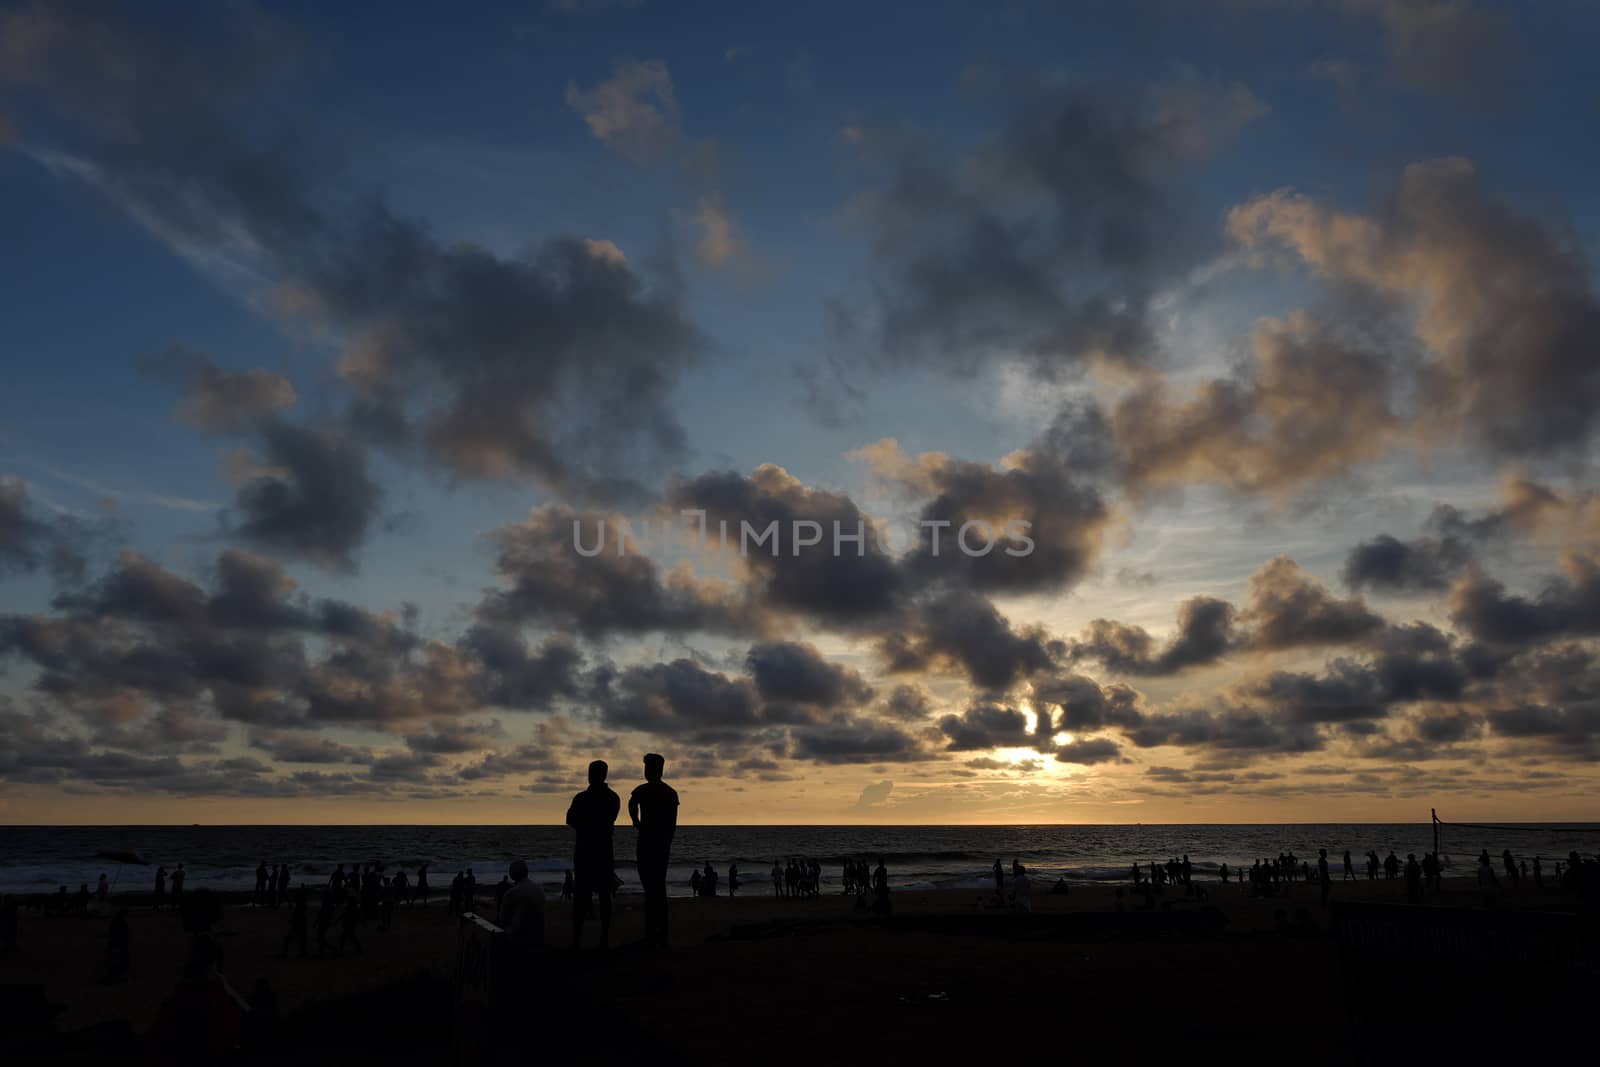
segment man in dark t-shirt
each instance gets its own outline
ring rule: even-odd
[[[603,760],[595,760],[588,767],[589,788],[575,796],[565,820],[576,832],[574,859],[575,898],[573,903],[572,947],[577,949],[581,940],[582,925],[591,893],[597,894],[602,948],[608,945],[613,891],[613,828],[621,806],[619,797],[605,782],[608,766]]]
[[[644,757],[645,782],[632,791],[628,805],[629,816],[637,832],[636,847],[637,868],[645,897],[646,943],[651,948],[665,948],[667,944],[667,908],[666,881],[671,842],[675,832],[679,801],[676,791],[662,780],[664,757],[651,752]]]

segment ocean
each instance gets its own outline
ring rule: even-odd
[[[745,893],[771,893],[769,873],[775,859],[802,855],[822,862],[824,889],[839,887],[841,861],[850,856],[886,861],[892,886],[904,889],[981,889],[990,885],[994,860],[1026,864],[1037,885],[1063,877],[1071,883],[1130,881],[1130,865],[1189,855],[1197,876],[1213,878],[1221,862],[1236,868],[1287,851],[1314,864],[1318,848],[1327,848],[1336,878],[1342,873],[1342,852],[1351,849],[1359,873],[1367,851],[1422,854],[1433,848],[1430,824],[1372,824],[919,826],[680,826],[674,844],[668,885],[675,895],[688,895],[690,871],[709,861],[726,880],[728,864],[737,862]],[[0,891],[33,894],[86,883],[92,888],[103,870],[120,891],[148,891],[157,865],[186,864],[186,889],[249,890],[257,863],[292,864],[294,884],[322,884],[337,865],[378,862],[412,872],[427,861],[434,893],[446,892],[454,872],[471,866],[481,887],[497,882],[512,859],[523,858],[542,885],[558,888],[571,856],[571,831],[562,826],[385,826],[182,826],[36,827],[0,826]],[[1600,850],[1600,823],[1442,826],[1446,875],[1471,876],[1480,849],[1498,858],[1507,847],[1519,858],[1543,857],[1547,875],[1572,849],[1590,857]],[[617,870],[626,892],[637,891],[632,831],[625,821],[616,831]],[[150,862],[147,867],[95,858],[103,850],[131,850]]]

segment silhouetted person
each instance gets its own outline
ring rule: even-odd
[[[1385,859],[1383,864],[1386,877],[1386,880],[1393,880],[1397,878],[1400,872],[1401,862],[1392,849],[1389,854]]]
[[[156,872],[153,899],[154,910],[159,912],[162,908],[166,898],[168,873],[164,866],[160,866]]]
[[[645,943],[651,947],[664,948],[668,945],[668,903],[666,882],[671,843],[674,836],[680,799],[675,790],[663,781],[664,757],[654,752],[643,757],[645,782],[634,788],[628,802],[628,812],[636,833],[636,864],[645,900]]]
[[[183,863],[181,861],[171,875],[171,902],[174,910],[181,910],[183,886],[186,875]]]
[[[1422,871],[1414,853],[1409,853],[1404,870],[1406,884],[1408,904],[1414,905],[1420,903]]]
[[[542,946],[544,942],[544,917],[545,897],[541,888],[529,876],[526,862],[518,858],[509,867],[510,882],[500,902],[499,923],[505,929],[509,944],[519,951],[531,950]]]
[[[775,896],[782,897],[784,888],[784,874],[781,865],[775,860],[771,873],[771,878]]]
[[[419,865],[416,882],[413,890],[412,899],[416,900],[420,899],[422,906],[426,908],[430,889],[427,875],[428,875],[429,864],[425,862]]]
[[[996,859],[993,868],[993,873],[995,884],[995,892],[997,897],[1003,899],[1004,893],[1004,872],[1000,860]]]
[[[606,785],[607,763],[596,759],[588,767],[589,788],[575,796],[567,812],[566,823],[576,831],[574,861],[576,901],[572,910],[572,948],[579,948],[585,910],[592,895],[597,895],[601,928],[600,941],[602,949],[608,945],[612,904],[614,867],[613,846],[614,823],[621,809],[620,798]]]
[[[1519,873],[1517,865],[1510,850],[1506,849],[1502,854],[1503,865],[1509,881],[1514,888],[1519,882]]]
[[[463,885],[463,906],[466,911],[476,912],[476,879],[472,868],[468,867],[465,871]]]
[[[730,898],[734,896],[739,885],[738,867],[735,863],[730,865],[728,876],[728,894]]]
[[[713,897],[717,895],[717,885],[720,879],[719,874],[708,861],[704,866],[702,878],[702,887],[706,896]]]
[[[255,876],[255,888],[252,903],[256,908],[265,907],[267,900],[267,889],[269,872],[264,859],[258,865]]]
[[[1356,876],[1352,860],[1352,855],[1349,849],[1346,849],[1343,854],[1343,880],[1355,880]]]
[[[1541,858],[1535,855],[1532,866],[1532,873],[1535,886],[1538,890],[1543,888],[1543,876]]]
[[[458,871],[450,883],[450,892],[447,910],[450,915],[462,910],[462,901],[464,894],[464,872]]]
[[[884,859],[880,857],[878,864],[873,873],[874,909],[878,914],[889,915],[891,908],[889,897],[889,885],[887,871]]]
[[[304,958],[307,954],[308,927],[309,922],[307,892],[303,887],[295,894],[286,932],[282,945],[281,958],[288,959],[290,943],[298,943],[300,957]]]

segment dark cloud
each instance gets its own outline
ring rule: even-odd
[[[1281,555],[1268,562],[1250,578],[1247,606],[1240,616],[1249,632],[1248,643],[1253,650],[1267,651],[1357,643],[1381,631],[1386,623],[1359,599],[1343,600],[1334,596],[1323,583],[1304,573],[1292,559]]]
[[[759,694],[753,682],[708,670],[688,658],[669,662],[630,667],[613,674],[602,673],[597,679],[595,696],[605,725],[676,738],[695,744],[739,740],[765,724]]]
[[[819,724],[796,727],[791,731],[792,757],[827,764],[849,764],[903,762],[924,759],[927,755],[918,739],[896,724],[853,716]]]
[[[309,128],[303,117],[324,110],[295,100],[313,93],[296,35],[274,17],[246,5],[230,5],[181,24],[140,26],[111,9],[42,5],[7,13],[0,35],[15,43],[0,63],[0,81],[20,85],[69,115],[73,170],[193,262],[239,277],[265,277],[274,285],[266,299],[280,314],[349,340],[340,370],[356,396],[351,424],[389,446],[415,442],[455,476],[525,478],[575,496],[617,498],[643,495],[642,474],[660,471],[684,455],[684,435],[671,410],[669,391],[703,345],[670,283],[651,288],[614,244],[582,237],[553,237],[518,256],[503,257],[470,243],[445,241],[348,185],[330,162],[346,151],[340,130]],[[349,547],[341,541],[327,551],[342,561]]]
[[[897,628],[879,638],[879,647],[889,669],[894,672],[911,672],[937,669],[958,671],[980,688],[999,692],[1034,674],[1052,668],[1066,648],[1039,626],[1016,627],[985,599],[971,592],[951,593],[924,602],[902,620]]]
[[[1116,473],[1124,486],[1136,492],[1208,481],[1247,493],[1282,493],[1325,480],[1382,455],[1397,427],[1403,425],[1408,413],[1401,402],[1416,375],[1414,360],[1349,328],[1298,313],[1259,322],[1252,335],[1250,355],[1228,376],[1180,388],[1160,378],[1149,378],[1124,394],[1106,413],[1082,402],[1057,418],[1058,434],[1077,424],[1080,438],[1102,424],[1114,449]]]
[[[1140,748],[1164,746],[1203,747],[1219,753],[1240,756],[1275,753],[1290,754],[1316,751],[1324,747],[1326,741],[1314,722],[1290,721],[1265,711],[1248,708],[1231,707],[1215,712],[1197,709],[1147,715],[1139,726],[1124,732],[1128,740]]]
[[[1236,612],[1232,605],[1217,599],[1205,596],[1192,598],[1179,606],[1177,632],[1158,650],[1154,639],[1144,628],[1102,619],[1091,621],[1082,638],[1069,642],[1069,653],[1072,659],[1098,659],[1112,673],[1141,676],[1161,676],[1175,674],[1192,667],[1208,665],[1221,659],[1234,647],[1238,639],[1235,629]]]
[[[855,670],[827,661],[813,646],[796,642],[771,642],[751,646],[745,661],[764,701],[781,704],[807,704],[824,708],[857,707],[870,701],[875,692]]]
[[[1473,555],[1469,546],[1453,538],[1421,538],[1403,542],[1386,533],[1355,547],[1347,559],[1343,572],[1344,581],[1352,589],[1368,588],[1390,591],[1436,591],[1448,588],[1454,577],[1472,561]]]
[[[576,511],[564,505],[552,504],[534,509],[525,521],[496,529],[489,537],[497,551],[496,569],[505,587],[488,592],[476,611],[481,619],[497,623],[533,622],[572,627],[595,639],[615,634],[694,631],[748,634],[755,615],[741,606],[731,591],[692,576],[687,570],[664,571],[633,536],[620,539],[627,522],[620,515]]]
[[[1455,625],[1477,640],[1490,645],[1524,646],[1567,636],[1600,634],[1600,563],[1588,556],[1573,554],[1564,559],[1565,574],[1551,578],[1536,597],[1530,598],[1507,593],[1503,584],[1478,571],[1467,575],[1456,585],[1451,596],[1451,618]]]
[[[560,635],[548,637],[539,649],[533,651],[516,627],[476,625],[459,642],[464,655],[482,668],[474,690],[485,704],[515,709],[548,709],[562,698],[576,698],[582,691],[581,670],[584,658],[574,642]]]
[[[1056,724],[1058,729],[1075,733],[1107,727],[1136,727],[1143,721],[1140,694],[1125,685],[1103,686],[1092,679],[1079,675],[1068,675],[1034,682],[1032,698],[1043,715],[1050,706],[1060,709]]]
[[[0,578],[43,571],[61,581],[81,580],[86,566],[86,555],[93,543],[108,532],[104,524],[95,524],[64,515],[52,517],[41,516],[29,500],[26,483],[18,478],[0,476]]]
[[[925,453],[912,462],[890,438],[851,454],[868,461],[874,473],[924,502],[919,515],[918,543],[901,562],[912,582],[954,584],[989,593],[1054,591],[1074,586],[1099,556],[1103,534],[1111,519],[1110,508],[1095,487],[1086,483],[1065,454],[1034,449],[1020,450],[1006,457],[1003,467],[956,459],[940,453]]]
[[[1055,758],[1058,762],[1087,765],[1122,761],[1120,746],[1114,740],[1107,738],[1093,738],[1073,741],[1056,749]]]
[[[988,703],[977,703],[958,715],[946,715],[939,720],[938,727],[947,739],[946,748],[951,751],[985,750],[994,748],[1031,746],[1033,739],[1025,713],[1015,708]]]
[[[251,746],[265,752],[275,760],[288,763],[333,764],[367,764],[373,757],[371,750],[365,747],[348,745],[329,738],[297,731],[279,731],[269,729],[250,731]]]
[[[892,362],[930,362],[959,374],[971,374],[994,358],[1021,359],[1044,377],[1070,373],[1091,361],[1144,365],[1155,357],[1156,345],[1146,315],[1154,281],[1187,259],[1177,206],[1184,164],[1207,157],[1266,109],[1245,87],[1191,83],[1153,87],[1144,93],[1074,88],[1007,78],[999,95],[1011,108],[1006,130],[967,161],[948,160],[933,146],[887,130],[857,130],[855,139],[868,166],[881,170],[881,181],[852,208],[868,233],[878,265],[875,299],[882,350]]]
[[[932,705],[927,693],[916,685],[902,683],[895,686],[883,706],[884,713],[894,719],[906,722],[920,722],[926,719],[931,712]]]
[[[1414,428],[1438,437],[1465,438],[1500,455],[1526,456],[1578,452],[1592,440],[1600,403],[1600,375],[1595,372],[1591,340],[1600,324],[1600,304],[1577,246],[1539,219],[1515,212],[1489,196],[1469,161],[1455,157],[1407,166],[1393,195],[1372,215],[1347,214],[1285,190],[1233,209],[1229,232],[1249,249],[1287,248],[1318,275],[1395,305],[1429,355],[1420,378]]]
[[[719,538],[719,522],[727,522],[730,554],[737,553],[754,595],[765,608],[804,616],[827,625],[846,627],[871,624],[898,609],[907,591],[904,576],[873,534],[873,527],[847,494],[809,488],[778,465],[764,464],[747,477],[733,472],[707,473],[670,489],[666,501],[673,510],[704,510],[710,540]],[[820,532],[819,544],[798,546],[795,523],[816,523],[800,527],[806,540]],[[841,541],[835,553],[835,530],[841,538],[864,534],[861,544]]]
[[[347,431],[331,427],[322,429],[273,420],[262,426],[263,454],[258,472],[239,487],[235,508],[226,518],[229,534],[248,543],[324,566],[347,571],[356,570],[356,555],[379,512],[382,491],[369,474],[367,448]]]

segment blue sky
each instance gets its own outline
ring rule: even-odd
[[[19,820],[111,795],[158,822],[195,794],[254,818],[316,820],[329,794],[377,821],[409,821],[428,803],[483,820],[551,813],[588,748],[665,744],[708,799],[700,821],[743,816],[736,792],[761,781],[785,798],[754,821],[934,818],[1040,821],[1225,816],[1264,802],[1287,818],[1331,802],[1348,818],[1404,815],[1423,772],[1447,782],[1488,758],[1555,769],[1526,812],[1581,817],[1600,747],[1586,685],[1548,676],[1589,677],[1593,435],[1581,403],[1595,384],[1595,117],[1600,91],[1592,6],[1411,0],[763,6],[578,2],[328,11],[311,5],[0,7],[0,448],[1,692],[13,722],[0,798]],[[747,501],[832,515],[839,501],[879,519],[1023,509],[1058,535],[1066,559],[1017,577],[936,573],[896,559],[893,595],[861,617],[782,592],[800,577],[676,552],[625,578],[585,571],[538,539],[573,516],[656,514],[711,498],[713,473],[739,479]],[[306,675],[259,682],[250,700],[297,710],[267,723],[192,668],[181,686],[83,657],[65,667],[25,633],[81,625],[133,659],[194,653],[194,637],[114,596],[139,565],[216,597],[230,552],[395,629],[381,651],[302,619],[269,640],[307,656]],[[517,705],[475,632],[576,651],[572,677]],[[937,631],[956,606],[965,621],[995,610],[1022,665],[995,683],[983,648]],[[1071,678],[1138,693],[1137,715],[1098,721],[1052,699]],[[1395,688],[1393,659],[1411,622],[1441,634],[1426,666],[1453,683]],[[801,700],[756,667],[770,653],[807,677],[856,678]],[[1186,605],[1232,604],[1206,655],[1189,651]],[[1247,790],[1214,789],[1215,778],[1272,761],[1291,769]],[[693,604],[657,627],[625,620],[652,596]],[[1502,621],[1539,593],[1552,618],[1514,636]],[[338,761],[296,760],[283,735],[344,745]],[[737,705],[737,730],[694,703],[716,692]],[[510,619],[496,613],[511,588],[535,589]],[[900,691],[928,696],[920,716],[895,712]],[[367,711],[318,711],[359,688]],[[1498,779],[1473,803],[1511,803]]]

